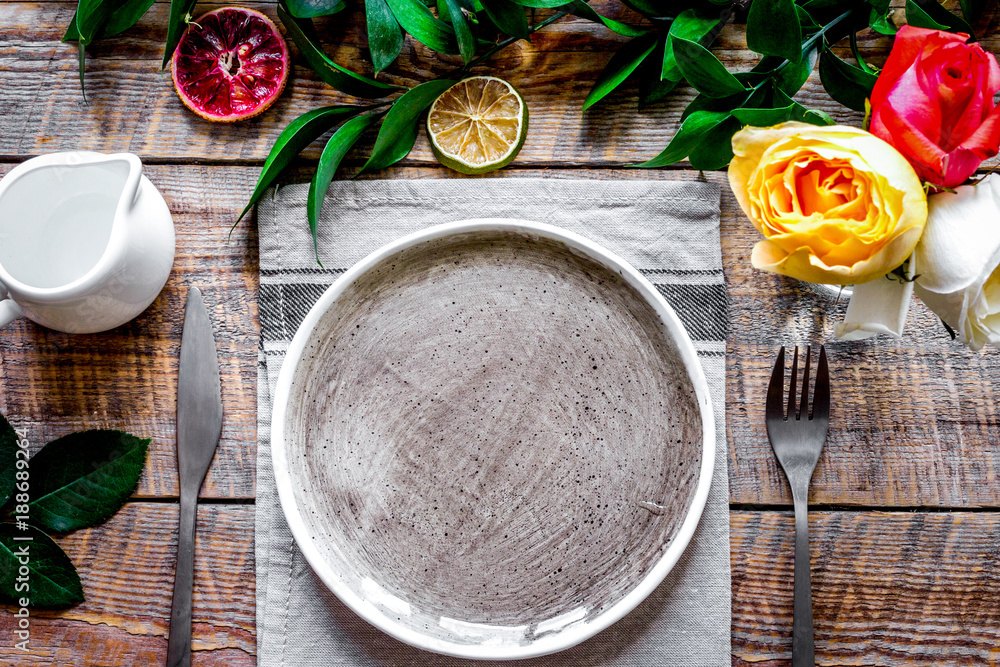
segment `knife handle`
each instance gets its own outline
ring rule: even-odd
[[[180,515],[178,535],[178,552],[168,639],[167,667],[190,667],[191,657],[193,575],[197,492],[185,494],[182,490],[180,498]]]

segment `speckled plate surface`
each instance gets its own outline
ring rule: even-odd
[[[513,220],[479,220],[437,226],[391,243],[346,272],[319,300],[294,337],[279,376],[272,425],[273,458],[279,496],[294,537],[316,573],[345,604],[373,624],[409,644],[446,654],[491,659],[529,657],[564,649],[586,639],[629,612],[663,580],[691,538],[707,496],[714,456],[713,422],[706,383],[691,342],[676,316],[654,287],[620,259],[583,238],[551,226]]]

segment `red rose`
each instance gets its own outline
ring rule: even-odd
[[[920,178],[935,185],[951,188],[963,183],[983,161],[997,154],[1000,147],[1000,108],[996,107],[992,98],[1000,88],[1000,68],[995,57],[976,44],[967,44],[968,35],[904,26],[898,31],[889,57],[873,89],[871,97],[872,113],[870,131],[891,144],[907,158]]]

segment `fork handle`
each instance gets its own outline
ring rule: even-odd
[[[808,483],[805,490],[793,493],[795,520],[794,592],[793,625],[793,667],[815,667],[813,619],[812,612],[809,537],[807,496]]]

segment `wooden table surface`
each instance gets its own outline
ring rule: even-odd
[[[248,198],[269,148],[283,127],[306,110],[344,100],[299,63],[285,93],[273,108],[252,121],[231,125],[210,124],[184,109],[159,67],[169,3],[158,1],[131,31],[88,50],[88,106],[80,97],[74,46],[59,41],[77,3],[4,1],[0,11],[0,174],[32,155],[66,149],[135,152],[167,200],[177,228],[177,259],[166,289],[145,314],[128,325],[102,335],[70,337],[20,320],[0,333],[0,409],[36,446],[77,429],[112,426],[153,438],[145,471],[133,499],[104,525],[58,538],[81,572],[86,602],[65,611],[32,613],[30,653],[14,650],[12,614],[0,612],[0,665],[138,665],[163,664],[175,557],[178,508],[174,434],[177,358],[187,285],[201,286],[214,321],[221,360],[226,417],[221,442],[201,494],[194,602],[194,665],[234,666],[255,664],[254,527],[258,321],[256,221],[242,222],[227,243],[230,227]],[[915,304],[904,339],[831,344],[833,325],[844,310],[789,280],[752,270],[748,258],[756,233],[739,211],[722,171],[703,176],[722,185],[722,246],[730,308],[727,353],[726,405],[731,529],[733,665],[786,665],[791,653],[793,525],[788,488],[767,441],[762,408],[769,371],[778,345],[827,341],[834,380],[833,414],[829,437],[813,480],[810,521],[817,663],[824,665],[1000,665],[1000,358],[993,348],[974,354],[951,340],[925,307]],[[694,179],[700,174],[684,167],[648,172],[623,168],[657,153],[674,132],[690,88],[637,114],[635,87],[628,87],[582,116],[581,101],[622,38],[581,19],[564,19],[494,57],[480,72],[501,72],[523,93],[531,109],[531,130],[518,160],[493,176]],[[338,62],[360,67],[366,44],[360,11],[318,24]],[[455,66],[409,41],[387,79],[411,85]],[[421,133],[416,149],[401,165],[374,175],[383,178],[457,178],[436,163]],[[796,99],[858,126],[861,117],[828,100],[815,74]],[[715,50],[731,66],[751,63],[742,26],[729,25]],[[890,42],[870,36],[861,39],[865,52],[884,59]],[[310,148],[292,178],[307,181],[318,152]],[[600,0],[594,6],[613,17],[631,18],[616,2]],[[996,34],[994,14],[980,23],[980,34]],[[275,18],[274,3],[247,3]],[[1000,53],[1000,40],[989,36],[984,46]],[[196,14],[219,5],[200,4]]]

